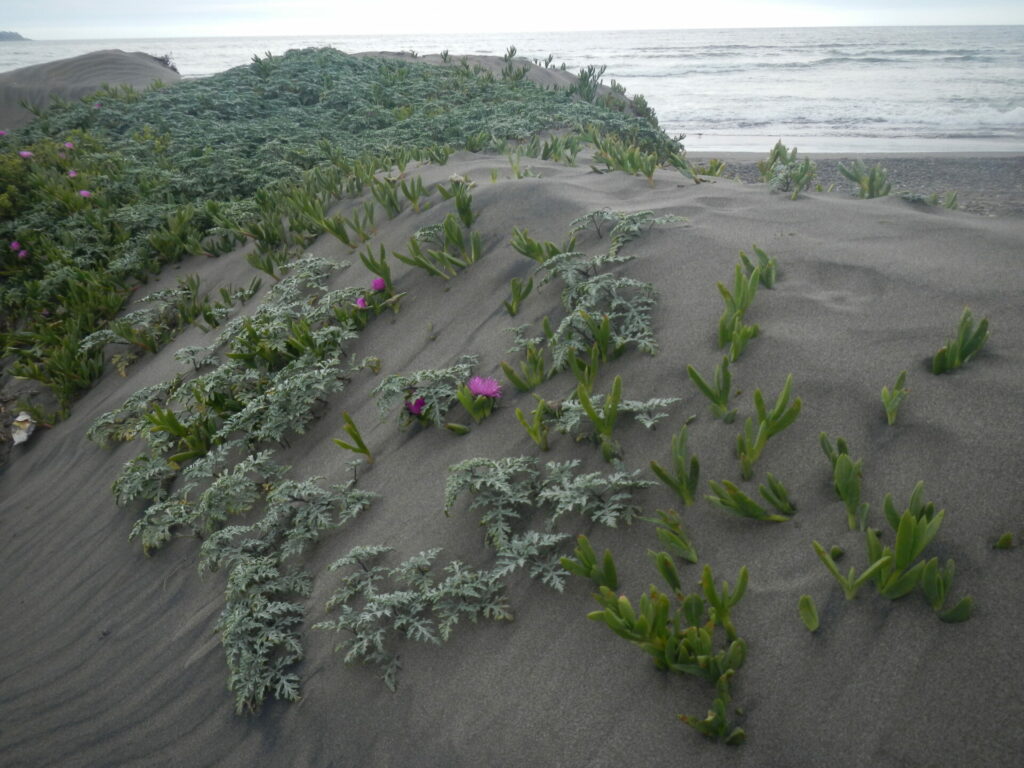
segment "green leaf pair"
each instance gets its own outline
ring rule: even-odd
[[[698,563],[698,557],[696,551],[682,527],[679,515],[676,510],[655,510],[659,518],[640,518],[656,525],[656,534],[660,542],[674,554],[691,563]]]
[[[621,401],[622,383],[620,376],[616,376],[613,382],[611,393],[605,397],[604,405],[600,413],[595,408],[586,389],[582,384],[578,385],[576,392],[577,397],[584,411],[594,426],[595,431],[598,437],[603,458],[609,462],[614,458],[618,457],[620,449],[612,434],[618,415],[618,407]]]
[[[895,425],[898,410],[901,403],[910,392],[904,387],[908,371],[904,370],[899,375],[891,392],[887,387],[882,386],[881,397],[886,414],[888,426]]]
[[[847,600],[853,600],[861,586],[889,563],[892,559],[890,555],[886,555],[875,561],[858,576],[853,565],[846,576],[841,574],[831,554],[825,550],[817,541],[813,541],[813,547],[818,556],[843,589],[844,594]]]
[[[537,407],[531,412],[532,420],[528,421],[523,411],[519,408],[515,408],[515,415],[533,441],[537,444],[541,451],[549,450],[548,438],[549,428],[545,419],[552,410],[545,400],[536,396],[538,403]]]
[[[510,286],[511,292],[511,299],[503,303],[510,316],[514,316],[518,314],[521,303],[531,292],[533,288],[533,279],[531,278],[525,283],[519,278],[512,278]]]
[[[687,428],[685,424],[673,438],[671,446],[673,461],[671,474],[655,461],[650,461],[650,466],[655,475],[666,485],[674,491],[686,505],[693,503],[697,489],[700,468],[698,459],[695,455],[691,456],[687,448]]]
[[[687,372],[690,378],[698,388],[711,402],[711,411],[714,417],[722,419],[724,423],[732,423],[736,414],[736,409],[728,410],[728,404],[731,386],[731,374],[729,370],[729,357],[725,356],[715,370],[712,384],[707,383],[693,366],[687,366]]]
[[[740,260],[748,275],[752,275],[756,269],[759,273],[759,278],[761,285],[768,289],[772,289],[776,281],[777,271],[777,264],[775,259],[770,257],[761,249],[755,244],[753,247],[753,251],[758,261],[756,267],[744,251],[740,251]]]
[[[973,318],[969,308],[965,308],[960,320],[956,336],[937,352],[933,359],[932,366],[932,373],[937,374],[945,373],[960,367],[971,360],[984,345],[989,338],[988,321],[985,317],[975,327]]]
[[[743,431],[737,438],[737,455],[741,463],[741,473],[744,480],[750,480],[753,475],[753,465],[760,456],[768,439],[788,427],[798,417],[802,407],[802,401],[799,397],[791,403],[789,402],[792,388],[792,373],[787,378],[783,388],[771,410],[767,409],[760,390],[755,390],[754,399],[757,416],[757,428],[751,417],[746,420]]]
[[[743,492],[733,483],[725,481],[721,484],[709,482],[714,495],[705,496],[708,500],[720,507],[727,509],[741,516],[768,522],[787,522],[795,512],[795,507],[788,497],[788,493],[783,485],[769,473],[767,477],[768,485],[761,484],[759,488],[760,495],[777,510],[777,514],[770,513]]]
[[[369,463],[373,463],[374,459],[362,438],[358,428],[354,423],[347,411],[343,412],[342,416],[344,423],[343,429],[349,436],[353,443],[348,443],[338,439],[334,439],[335,444],[344,449],[357,453],[365,455]]]
[[[560,561],[562,567],[571,573],[590,579],[596,586],[614,590],[618,589],[618,578],[612,555],[610,550],[605,550],[600,564],[593,548],[585,535],[580,535],[577,539],[577,546],[574,550],[575,560],[567,557],[562,557]]]

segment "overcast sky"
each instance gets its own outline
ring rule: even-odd
[[[788,0],[707,0],[697,3],[680,0],[586,0],[582,2],[539,0],[380,0],[371,6],[371,0],[172,0],[168,3],[143,0],[1,0],[0,27],[36,40],[163,37],[317,35],[556,31],[607,29],[659,29],[788,26],[1024,24],[1024,0]]]

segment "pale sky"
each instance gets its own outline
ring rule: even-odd
[[[0,10],[0,29],[14,31],[36,40],[164,37],[321,35],[571,31],[579,30],[826,26],[1024,24],[1024,0],[788,0],[783,2],[750,0],[584,0],[578,3],[548,0],[357,0],[173,0],[167,3],[150,0],[3,0]]]

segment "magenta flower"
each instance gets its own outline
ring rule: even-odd
[[[27,159],[33,157],[33,152],[25,150],[21,151],[19,151],[19,155],[23,158]]]
[[[18,252],[17,257],[20,259],[26,259],[28,256],[28,251],[23,249]]]
[[[501,397],[502,392],[499,384],[495,379],[480,377],[472,377],[467,384],[469,391],[476,396],[482,396],[496,399]]]
[[[86,198],[88,198],[92,196],[92,192],[88,190],[80,190],[78,193],[81,197]]]
[[[68,141],[70,142],[65,142],[63,146],[68,149],[74,149],[74,145],[72,142]]]
[[[95,109],[99,109],[101,106],[101,102],[97,102],[93,104],[93,108]]]
[[[366,299],[361,296],[356,299],[355,306],[361,309],[366,309],[368,306]]]
[[[22,247],[19,241],[12,241],[10,244],[10,249],[13,251],[17,251],[21,249]]]
[[[405,407],[410,414],[414,416],[421,416],[426,404],[425,398],[419,397],[413,401],[405,403]]]
[[[6,136],[8,132],[5,130],[0,130],[0,137],[5,136]]]
[[[61,152],[58,152],[57,155],[59,159],[66,159],[66,157],[65,153]]]
[[[78,175],[77,171],[73,170],[68,170],[67,174],[70,178],[74,178]]]
[[[386,282],[383,278],[377,277],[372,282],[372,289],[377,292],[386,290]]]

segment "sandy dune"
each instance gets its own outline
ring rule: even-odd
[[[0,73],[0,128],[7,130],[23,127],[34,119],[34,115],[20,105],[23,101],[42,109],[53,99],[75,100],[93,93],[104,85],[129,85],[140,91],[157,81],[167,84],[181,80],[178,73],[150,55],[139,52],[128,53],[112,49]]]
[[[524,160],[541,177],[512,180],[506,158],[458,154],[445,166],[407,169],[430,184],[469,174],[487,256],[447,283],[394,262],[396,286],[408,294],[398,316],[381,315],[351,348],[352,357],[380,356],[382,372],[359,374],[325,407],[322,418],[275,457],[297,477],[324,476],[324,483],[347,481],[351,455],[337,448],[342,410],[350,412],[377,458],[358,483],[381,496],[362,517],[327,535],[302,562],[315,578],[304,629],[303,698],[297,705],[269,701],[255,718],[234,715],[221,644],[212,629],[223,606],[224,575],[196,576],[198,542],[183,538],[149,559],[126,537],[139,509],[117,509],[108,489],[136,445],[101,450],[83,437],[91,422],[139,388],[184,370],[172,353],[213,339],[193,327],[157,355],[136,363],[126,380],[111,371],[58,428],[36,434],[0,475],[0,751],[5,765],[604,766],[692,763],[707,766],[1016,766],[1023,751],[1020,647],[1024,617],[1022,552],[992,550],[998,535],[1021,532],[1024,330],[1021,220],[994,220],[888,199],[864,201],[815,192],[795,200],[723,178],[698,185],[660,170],[652,188],[642,178]],[[585,616],[596,608],[590,583],[572,578],[561,595],[519,573],[508,583],[514,622],[461,624],[443,648],[403,641],[398,692],[389,692],[373,668],[344,665],[330,632],[312,630],[339,578],[326,567],[356,544],[388,544],[404,559],[430,547],[483,568],[493,559],[463,497],[450,518],[441,513],[448,467],[470,457],[536,456],[541,462],[579,458],[587,471],[610,471],[595,447],[552,433],[552,451],[541,454],[514,417],[514,408],[533,409],[533,398],[508,386],[496,412],[464,438],[439,430],[400,432],[395,412],[382,422],[369,392],[385,374],[448,366],[462,353],[479,354],[478,374],[497,376],[512,340],[506,327],[562,317],[557,282],[534,292],[514,319],[502,307],[511,277],[526,277],[535,264],[508,247],[513,227],[525,227],[537,239],[561,242],[574,218],[599,209],[675,214],[687,222],[658,225],[622,250],[637,257],[614,271],[654,284],[660,296],[653,322],[661,353],[651,358],[633,349],[603,368],[595,391],[606,392],[620,373],[626,398],[682,397],[653,432],[627,420],[616,429],[627,470],[668,462],[671,436],[691,415],[690,446],[701,458],[701,486],[728,478],[756,496],[756,483],[741,483],[733,448],[757,387],[773,400],[790,372],[804,409],[795,424],[771,439],[755,469],[757,482],[770,472],[786,484],[799,509],[790,522],[773,524],[737,518],[701,499],[682,514],[702,562],[731,583],[746,564],[751,583],[733,618],[750,651],[732,686],[748,741],[737,749],[708,742],[676,719],[677,713],[704,714],[713,694],[704,682],[658,672],[644,653]],[[967,623],[943,624],[918,593],[890,602],[868,586],[850,603],[812,551],[812,540],[847,549],[840,567],[865,567],[863,536],[850,531],[817,438],[822,431],[848,439],[854,458],[863,459],[864,491],[875,526],[885,527],[880,502],[890,492],[902,507],[919,479],[947,519],[925,554],[957,561],[952,598],[973,595],[977,611]],[[778,284],[759,291],[747,318],[761,330],[733,368],[737,423],[712,420],[706,401],[684,374],[688,363],[708,375],[721,356],[714,339],[722,301],[715,284],[730,281],[739,252],[756,244],[779,261]],[[567,515],[557,529],[615,551],[622,587],[633,600],[658,578],[645,553],[660,547],[648,522],[612,530]],[[992,339],[976,359],[954,374],[933,376],[928,364],[967,306],[991,322]],[[433,208],[382,221],[372,245],[403,251],[413,231],[439,221],[453,206],[435,195]],[[255,273],[238,253],[185,263],[156,287],[195,271],[210,288],[220,279],[244,284]],[[325,235],[309,250],[355,264],[333,283],[367,286],[371,277],[342,244]],[[878,394],[906,368],[910,392],[894,427],[887,426]],[[796,601],[812,594],[822,615],[822,628],[812,636],[799,621]],[[636,496],[646,513],[680,504],[658,485]],[[571,392],[572,376],[565,372],[539,388],[552,401]],[[591,229],[580,234],[578,248],[595,255],[610,246]],[[686,586],[695,587],[700,566],[680,565]]]

